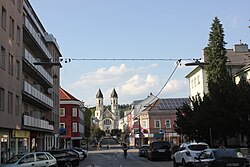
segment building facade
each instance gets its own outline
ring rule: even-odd
[[[84,103],[73,96],[68,92],[62,88],[60,88],[60,134],[59,139],[60,137],[60,142],[59,148],[82,147],[80,146],[82,146],[85,135],[84,116]]]
[[[104,107],[103,100],[104,100],[103,95],[100,89],[99,89],[96,95],[96,109],[94,117],[95,117],[95,121],[98,122],[98,125],[101,130],[105,131],[106,135],[110,134],[112,129],[117,129],[119,128],[120,112],[119,114],[118,103],[118,95],[115,89],[113,89],[110,98],[111,104],[110,111],[109,109]]]
[[[170,142],[174,144],[175,145],[179,145],[181,141],[181,135],[177,134],[175,131],[174,126],[176,118],[176,112],[178,111],[175,109],[181,106],[185,103],[189,103],[189,99],[187,98],[169,98],[159,99],[157,98],[152,104],[148,106],[138,113],[137,118],[133,125],[133,128],[134,138],[131,138],[133,143],[133,139],[134,141],[134,145],[140,145],[149,144],[154,141],[159,140],[165,140]]]
[[[1,114],[0,121],[0,136],[1,142],[0,146],[2,151],[0,152],[1,164],[14,155],[25,152],[46,150],[52,147],[56,142],[59,131],[59,86],[60,66],[59,59],[61,55],[56,39],[52,35],[47,33],[37,16],[28,0],[2,0],[0,3],[0,16],[1,20],[0,33],[0,45],[1,49],[0,54],[0,110]],[[53,64],[35,65],[35,62],[58,62]]]

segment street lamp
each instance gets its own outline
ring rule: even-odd
[[[139,148],[141,145],[141,131],[140,120],[140,116],[137,117],[133,119],[136,120],[137,120],[139,125],[138,124],[139,132]]]

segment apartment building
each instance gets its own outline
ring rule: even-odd
[[[55,38],[51,34],[47,33],[28,0],[0,0],[0,45],[1,49],[0,54],[0,111],[1,115],[0,120],[0,151],[1,163],[16,154],[24,152],[37,151],[46,150],[55,145],[59,131],[59,97],[60,57],[62,56]],[[38,63],[36,66],[34,63]]]
[[[62,88],[60,88],[60,138],[60,142],[59,148],[81,147],[82,147],[84,143],[83,142],[85,135],[84,114],[84,110],[85,110],[84,106],[84,102],[79,100]]]

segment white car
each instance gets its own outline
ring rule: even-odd
[[[31,166],[44,167],[57,167],[57,161],[50,153],[46,152],[31,152],[33,153],[21,154],[23,155],[19,154],[13,157],[4,164],[1,165],[1,167],[27,167]]]
[[[201,152],[206,149],[209,148],[208,144],[203,142],[197,143],[198,142],[193,142],[191,143],[184,143],[178,148],[176,153],[174,154],[173,159],[173,163],[174,167],[185,166],[191,166],[193,164],[195,156],[196,157],[198,157]]]

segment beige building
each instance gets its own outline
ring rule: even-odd
[[[0,120],[0,158],[1,163],[10,157],[18,153],[45,150],[50,148],[56,143],[56,139],[59,129],[59,89],[60,63],[59,59],[61,55],[56,39],[52,35],[47,33],[37,16],[28,0],[0,0],[0,45],[1,49],[0,54],[0,111],[1,115]],[[43,62],[35,66],[34,62]]]
[[[250,53],[248,49],[248,45],[246,44],[240,43],[242,44],[235,44],[232,49],[226,49],[227,53],[226,55],[228,59],[227,66],[228,69],[232,76],[240,69],[244,66],[249,63],[249,59]],[[185,77],[189,80],[189,96],[192,97],[196,96],[198,93],[202,98],[204,93],[208,93],[207,76],[206,72],[204,68],[204,65],[200,65],[196,67]],[[206,61],[206,58],[204,54],[203,55],[203,61],[207,62]],[[238,82],[239,78],[237,76],[236,78],[236,82]]]

